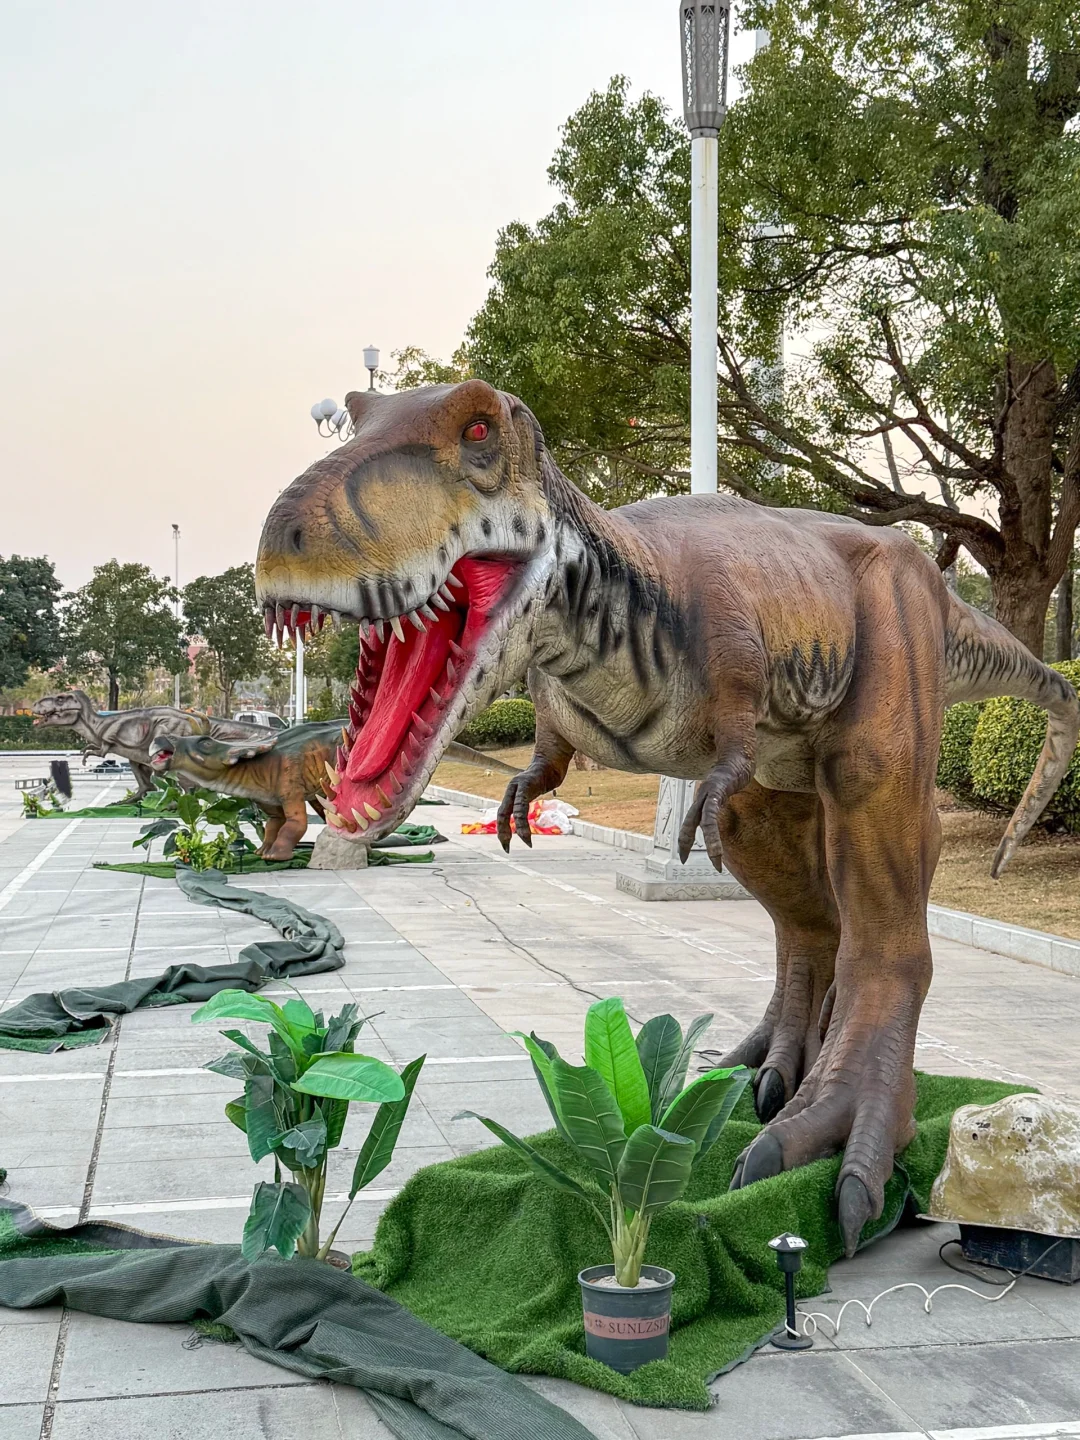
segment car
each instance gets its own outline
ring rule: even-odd
[[[258,725],[277,730],[288,728],[288,723],[276,713],[259,710],[250,710],[236,713],[233,717],[234,721]]]

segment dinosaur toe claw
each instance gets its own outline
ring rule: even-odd
[[[844,1244],[846,1257],[850,1258],[855,1254],[863,1228],[873,1213],[873,1205],[868,1191],[863,1181],[855,1174],[847,1174],[841,1183],[838,1195],[838,1220]]]
[[[786,1101],[785,1085],[780,1073],[774,1068],[760,1070],[757,1080],[755,1095],[755,1109],[759,1119],[764,1123],[771,1121],[783,1107]]]
[[[740,1188],[777,1175],[783,1170],[783,1152],[779,1140],[767,1131],[759,1135],[746,1153],[740,1179]]]

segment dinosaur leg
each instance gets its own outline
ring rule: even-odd
[[[767,790],[754,780],[720,812],[719,837],[728,868],[770,913],[776,932],[777,975],[774,991],[763,1019],[739,1045],[716,1061],[721,1066],[744,1064],[757,1069],[755,1095],[758,1117],[767,1122],[792,1098],[819,1053],[823,1009],[831,990],[840,931],[839,919],[825,865],[823,809],[817,795]]]
[[[306,803],[303,797],[298,800],[286,800],[283,807],[285,818],[271,843],[264,844],[263,852],[266,858],[273,860],[287,860],[292,858],[296,846],[306,833],[307,825]]]
[[[558,733],[543,719],[542,710],[538,705],[534,754],[528,767],[509,782],[497,814],[497,834],[504,851],[508,852],[513,832],[530,848],[532,843],[527,811],[532,800],[561,784],[567,773],[575,748]],[[511,815],[514,821],[514,832],[510,826]]]
[[[148,766],[134,761],[129,761],[130,766],[137,785],[137,799],[141,799],[154,789],[153,773]]]
[[[941,727],[941,617],[924,587],[901,573],[891,585],[862,596],[860,668],[843,710],[819,741],[817,774],[823,809],[826,862],[839,913],[841,930],[827,1030],[818,1055],[795,1096],[747,1150],[732,1184],[742,1185],[844,1150],[837,1190],[839,1221],[847,1253],[853,1254],[865,1222],[881,1214],[885,1186],[896,1155],[915,1135],[913,1060],[917,1023],[933,969],[926,925],[926,901],[940,846],[940,828],[933,799],[934,771]]]
[[[262,858],[268,858],[269,852],[273,846],[285,821],[285,813],[283,809],[272,810],[262,807],[266,816],[264,830],[263,841],[258,853]]]

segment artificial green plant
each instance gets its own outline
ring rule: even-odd
[[[618,1285],[637,1286],[653,1216],[684,1193],[694,1168],[715,1143],[750,1075],[745,1067],[711,1070],[683,1088],[693,1047],[713,1016],[699,1015],[684,1033],[672,1015],[662,1015],[649,1020],[634,1039],[621,999],[608,998],[591,1005],[585,1019],[584,1066],[568,1064],[551,1043],[516,1031],[531,1056],[534,1072],[559,1133],[594,1177],[595,1186],[583,1185],[529,1144],[492,1119],[467,1111],[457,1118],[475,1118],[524,1158],[544,1181],[589,1203],[608,1232]]]
[[[273,1247],[286,1259],[294,1253],[325,1260],[356,1195],[389,1165],[425,1057],[418,1057],[399,1073],[381,1060],[354,1052],[355,1038],[365,1022],[351,1003],[327,1021],[298,997],[281,1006],[263,996],[236,990],[221,991],[193,1015],[194,1022],[209,1023],[227,1018],[268,1024],[267,1049],[259,1048],[238,1029],[220,1032],[240,1049],[208,1063],[204,1068],[243,1081],[243,1095],[225,1105],[226,1116],[246,1134],[251,1158],[257,1162],[273,1153],[276,1181],[257,1183],[243,1234],[242,1255],[252,1261]],[[340,1144],[351,1102],[380,1104],[353,1168],[346,1208],[325,1241],[319,1238],[329,1153]],[[281,1166],[293,1173],[293,1181],[281,1181]]]
[[[163,856],[167,859],[173,857],[197,870],[212,868],[228,871],[242,869],[244,856],[257,848],[242,829],[243,823],[251,824],[262,840],[264,832],[262,811],[248,800],[222,795],[203,787],[184,791],[171,775],[165,777],[162,788],[155,791],[152,805],[144,802],[158,817],[143,827],[132,846],[148,850],[153,840],[164,837]],[[224,827],[213,836],[205,829],[207,825]]]

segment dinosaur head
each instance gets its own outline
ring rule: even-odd
[[[33,726],[53,726],[70,727],[85,714],[87,710],[92,708],[84,691],[76,690],[43,697],[32,706]]]
[[[255,573],[269,628],[301,630],[321,623],[326,611],[360,624],[361,640],[348,729],[337,755],[337,782],[331,793],[330,821],[359,839],[380,839],[412,807],[448,744],[468,720],[524,673],[531,657],[543,592],[554,561],[554,526],[542,479],[542,441],[536,422],[522,403],[479,380],[390,394],[354,393],[345,398],[355,429],[351,440],[296,479],[277,499],[264,525]]]
[[[267,739],[256,738],[231,741],[216,740],[207,735],[180,737],[160,734],[151,741],[149,749],[150,768],[156,773],[178,772],[186,779],[213,788],[232,766],[273,748],[275,737],[272,733]]]

